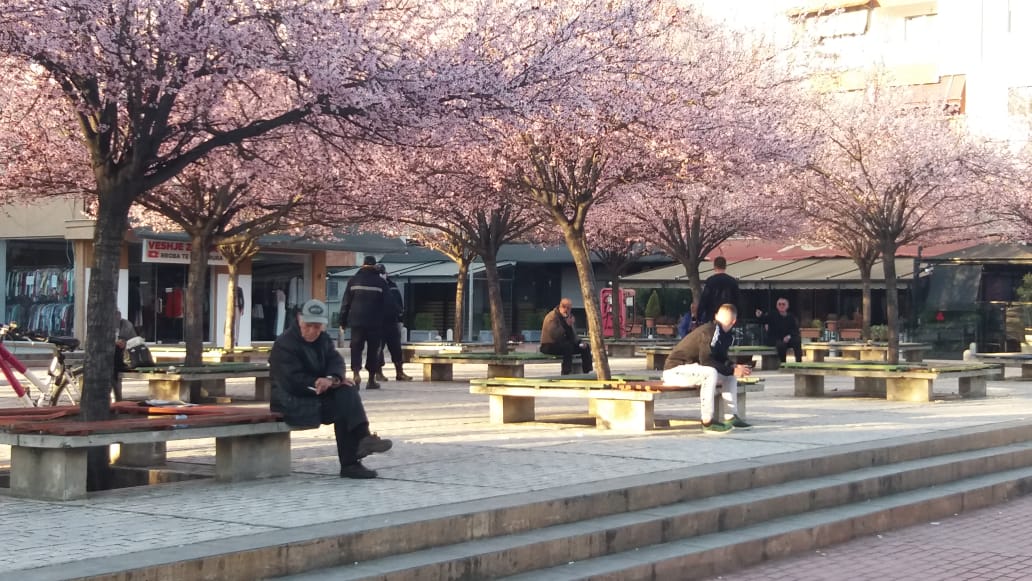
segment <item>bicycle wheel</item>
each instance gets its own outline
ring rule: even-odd
[[[81,399],[81,392],[79,382],[79,378],[82,374],[82,370],[78,368],[60,374],[57,378],[52,378],[50,396],[48,400],[49,405],[54,406],[59,405],[62,394],[66,398],[71,405],[77,405]]]

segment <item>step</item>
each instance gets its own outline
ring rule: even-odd
[[[675,541],[501,578],[507,581],[538,581],[605,580],[620,581],[655,580],[688,581],[711,578],[773,559],[782,558],[881,532],[902,528],[997,504],[1032,492],[1032,467],[965,479],[946,485],[902,493],[864,503],[826,509],[779,519],[735,530]]]
[[[752,490],[739,491],[632,512],[601,517],[495,538],[473,541],[384,558],[314,573],[320,575],[333,572],[330,578],[344,580],[372,578],[389,580],[418,579],[491,579],[525,570],[599,558],[607,555],[670,542],[756,527],[761,523],[848,506],[877,505],[881,497],[931,487],[949,486],[957,480],[1019,467],[1032,477],[1032,443],[1021,443],[985,450],[978,450],[856,470],[850,473],[799,480]],[[313,579],[321,577],[301,575],[295,579]]]
[[[481,540],[504,543],[505,536],[526,533],[533,537],[557,525],[581,526],[581,521],[615,515],[615,521],[626,517],[626,513],[674,511],[670,506],[692,501],[717,506],[734,493],[757,503],[764,495],[756,490],[781,484],[795,502],[810,497],[812,484],[798,484],[799,479],[828,479],[822,486],[854,486],[858,492],[873,484],[848,484],[855,476],[841,476],[855,470],[869,470],[869,477],[898,490],[933,480],[895,474],[902,470],[893,463],[913,462],[914,469],[962,477],[986,469],[1005,469],[1028,451],[1019,443],[1032,441],[1032,423],[1017,421],[840,446],[830,453],[825,449],[773,455],[580,484],[575,488],[564,487],[489,498],[226,539],[187,545],[172,553],[163,550],[141,551],[118,558],[86,559],[32,570],[32,578],[63,578],[69,576],[172,577],[188,572],[194,578],[250,579],[289,574],[359,562],[364,566],[373,561],[407,558],[412,554],[452,551],[455,545]],[[958,462],[971,452],[960,467],[936,467],[934,458],[953,454]],[[1001,448],[997,453],[979,452],[986,448]],[[752,505],[759,515],[761,503]]]

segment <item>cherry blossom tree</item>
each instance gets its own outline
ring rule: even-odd
[[[96,224],[86,323],[94,337],[114,336],[115,285],[120,247],[128,225],[129,209],[138,199],[213,152],[315,116],[330,116],[348,128],[359,126],[369,133],[380,132],[416,100],[401,94],[419,93],[418,103],[441,101],[420,86],[429,76],[421,74],[416,52],[427,49],[424,39],[435,29],[409,5],[378,2],[327,0],[259,3],[239,0],[8,0],[0,17],[0,73],[6,81],[1,88],[0,149],[6,156],[0,178],[0,192],[23,197],[82,194],[95,198]],[[110,341],[88,341],[82,417],[94,420],[108,416],[107,394],[114,348]]]
[[[891,87],[875,76],[864,92],[847,94],[818,109],[812,119],[815,134],[822,139],[799,179],[797,194],[789,197],[798,201],[798,210],[812,221],[837,232],[838,241],[850,239],[873,245],[882,256],[886,288],[886,304],[891,362],[898,362],[898,299],[895,266],[896,251],[900,246],[912,243],[930,244],[968,239],[987,223],[980,209],[993,185],[989,181],[1004,159],[992,144],[966,130],[963,118],[948,116],[939,104],[911,103],[905,88]]]

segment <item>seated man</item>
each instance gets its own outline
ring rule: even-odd
[[[776,302],[776,312],[764,315],[760,309],[756,309],[756,315],[767,329],[768,343],[776,347],[780,362],[785,363],[787,356],[787,349],[792,348],[796,362],[802,362],[801,339],[801,333],[795,317],[788,313],[789,301],[784,297],[779,297]]]
[[[705,433],[724,433],[736,428],[748,428],[752,426],[737,416],[737,378],[751,375],[751,369],[748,365],[734,364],[727,354],[733,340],[732,329],[737,321],[737,308],[730,304],[722,304],[716,312],[715,319],[694,329],[674,347],[667,359],[662,376],[663,384],[673,386],[700,386],[701,412],[702,427]],[[719,383],[722,387],[722,395],[725,405],[725,419],[714,418],[716,388]]]
[[[572,357],[574,353],[580,353],[583,373],[589,373],[593,370],[590,345],[580,341],[573,327],[574,321],[572,314],[572,303],[569,298],[563,297],[558,306],[547,314],[543,323],[539,350],[543,353],[553,355],[561,355],[563,359],[561,365],[561,375],[569,375],[572,371]]]
[[[391,449],[392,442],[370,433],[367,416],[356,385],[345,377],[344,360],[325,331],[328,309],[322,301],[313,299],[306,302],[298,315],[298,324],[290,326],[274,343],[269,359],[272,388],[270,407],[273,412],[281,413],[289,426],[301,428],[315,428],[322,424],[333,423],[342,478],[375,478],[378,473],[363,466],[360,460],[372,453],[382,453]]]

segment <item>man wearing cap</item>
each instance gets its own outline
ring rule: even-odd
[[[314,299],[306,302],[297,316],[298,325],[292,325],[275,340],[269,359],[272,388],[270,406],[272,411],[282,414],[287,424],[300,429],[316,428],[323,424],[334,424],[338,456],[341,465],[340,478],[376,478],[377,472],[363,466],[360,460],[373,453],[382,453],[391,449],[393,443],[370,432],[368,419],[356,385],[345,377],[344,360],[325,331],[328,320],[328,310],[324,302]]]
[[[382,337],[385,305],[388,289],[386,282],[377,270],[375,256],[366,256],[361,269],[347,282],[341,316],[341,332],[346,328],[351,328],[350,352],[352,379],[356,386],[361,386],[362,351],[366,349],[366,369],[368,373],[367,389],[376,389],[381,388],[375,376],[380,366],[379,360]]]

